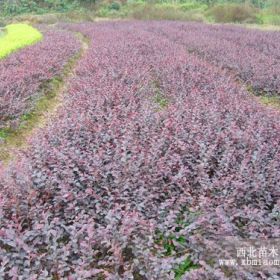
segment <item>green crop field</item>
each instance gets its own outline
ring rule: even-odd
[[[6,27],[4,31],[0,33],[0,59],[5,57],[11,53],[19,49],[37,42],[42,39],[42,34],[37,30],[31,26],[30,26],[26,24],[13,24],[6,26]]]

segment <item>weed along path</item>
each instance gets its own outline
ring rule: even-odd
[[[29,112],[21,116],[16,128],[1,129],[4,136],[0,143],[0,161],[6,165],[13,159],[17,151],[28,148],[28,139],[37,134],[39,130],[45,127],[51,120],[61,106],[63,106],[63,100],[64,96],[67,92],[68,85],[72,78],[75,77],[75,68],[78,62],[83,56],[88,48],[88,39],[80,33],[76,32],[72,32],[77,39],[80,45],[79,50],[67,60],[59,73],[48,80],[42,82],[39,88],[40,93],[38,98],[36,99],[32,108]]]
[[[46,98],[30,129],[20,128],[21,118],[18,127],[23,130],[23,144],[10,145],[15,151],[9,154],[7,167],[0,169],[0,279],[110,279],[169,280],[192,279],[272,279],[278,272],[276,267],[250,269],[246,266],[224,266],[218,261],[229,256],[227,237],[240,240],[279,238],[280,140],[280,112],[260,104],[224,67],[235,66],[236,70],[255,89],[279,95],[280,80],[274,75],[280,65],[276,58],[280,54],[271,34],[262,34],[268,40],[259,40],[255,30],[165,21],[160,22],[122,21],[72,24],[66,23],[57,24],[48,36],[50,45],[34,45],[31,50],[53,55],[35,57],[62,74],[52,82],[50,101]],[[7,104],[13,104],[1,120],[12,124],[24,111],[26,123],[33,118],[26,113],[25,96],[35,96],[36,89],[19,93],[19,99],[6,93]],[[34,61],[33,77],[42,76],[49,77],[48,71],[38,72]],[[201,49],[205,56],[186,51],[186,47]],[[238,54],[251,63],[248,70],[241,59],[233,59]],[[206,40],[211,32],[220,44]],[[8,131],[2,131],[7,140],[14,135]],[[263,64],[266,79],[258,72]],[[203,34],[204,41],[197,40],[196,33]],[[64,67],[58,68],[57,60],[64,62]],[[51,70],[51,77],[57,77],[57,71]],[[82,34],[79,40],[71,34],[77,33]],[[237,53],[241,41],[243,53]],[[69,56],[77,56],[69,64]],[[269,64],[274,67],[272,72],[268,72]],[[10,60],[5,69],[13,65]],[[278,33],[273,35],[279,42]],[[230,33],[234,39],[227,39]]]

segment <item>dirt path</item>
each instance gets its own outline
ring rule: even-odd
[[[71,78],[75,76],[75,70],[77,63],[83,56],[87,50],[89,43],[86,37],[79,33],[75,33],[75,35],[79,40],[81,44],[81,49],[78,54],[71,58],[66,65],[60,75],[47,82],[44,86],[42,97],[38,101],[26,120],[23,121],[19,127],[5,138],[0,144],[0,164],[7,165],[16,157],[16,153],[20,150],[26,149],[28,146],[28,139],[37,133],[38,130],[46,126],[55,115],[58,109],[63,103],[63,99],[67,91]]]

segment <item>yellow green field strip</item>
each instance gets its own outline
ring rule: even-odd
[[[6,26],[4,36],[0,36],[0,59],[1,59],[7,56],[11,53],[19,49],[35,43],[42,39],[42,34],[36,29],[29,25],[25,24],[13,24]]]

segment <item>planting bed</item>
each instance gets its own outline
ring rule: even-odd
[[[62,72],[63,68],[72,56],[73,57],[79,51],[80,43],[71,32],[63,31],[57,31],[42,27],[44,36],[43,40],[35,45],[31,46],[12,54],[8,57],[0,61],[0,129],[11,128],[17,127],[22,115],[27,114],[31,111],[39,97],[41,96],[48,86],[48,82],[57,77]]]
[[[143,28],[159,35],[164,36],[177,43],[184,45],[188,51],[197,54],[204,59],[212,63],[228,70],[233,74],[242,80],[258,94],[273,94],[280,95],[280,51],[279,47],[280,41],[280,32],[274,31],[265,32],[257,30],[246,29],[232,26],[207,25],[195,23],[191,24],[189,23],[167,22],[163,23],[155,22],[150,25],[143,25]]]
[[[232,236],[240,238],[279,238],[280,126],[280,113],[260,105],[228,72],[212,64],[212,59],[204,59],[186,51],[184,28],[194,29],[194,25],[162,22],[162,26],[152,22],[108,22],[95,24],[60,24],[59,28],[84,34],[90,41],[89,48],[79,62],[64,99],[64,105],[47,127],[32,137],[29,150],[18,153],[16,162],[12,162],[8,168],[0,167],[0,279],[70,279],[209,279],[268,279],[277,273],[272,268],[268,271],[248,270],[243,267],[222,267],[205,256],[205,249],[215,251],[222,250],[220,241],[223,236]],[[182,26],[182,31],[175,32],[175,25]],[[207,33],[208,27],[197,26]],[[228,32],[219,31],[224,37]]]

